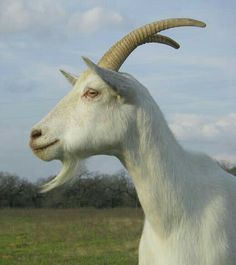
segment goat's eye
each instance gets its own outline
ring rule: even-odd
[[[94,98],[98,96],[100,94],[99,91],[95,90],[96,89],[88,88],[90,89],[86,90],[83,96],[87,98]]]

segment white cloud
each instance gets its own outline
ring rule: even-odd
[[[100,7],[95,7],[91,9],[90,9],[83,13],[79,12],[72,14],[72,15],[68,22],[69,29],[73,32],[74,31],[78,31],[83,33],[87,33],[87,34],[96,32],[102,28],[108,28],[112,26],[118,27],[124,24],[124,18],[118,13],[114,11]]]
[[[95,7],[82,12],[68,10],[66,5],[62,5],[61,1],[51,0],[32,1],[28,0],[1,0],[0,5],[0,33],[15,33],[19,32],[42,33],[52,32],[58,29],[58,34],[65,34],[69,32],[93,33],[103,28],[115,27],[119,27],[124,24],[124,18],[118,13],[112,10],[101,7]]]
[[[181,113],[173,115],[169,120],[170,127],[176,136],[187,148],[196,149],[206,152],[218,160],[224,160],[228,161],[232,163],[236,163],[236,113],[234,112],[221,117],[206,117],[201,115],[193,114],[185,114]]]
[[[61,5],[57,1],[51,0],[32,1],[24,0],[1,0],[0,5],[0,33],[9,33],[22,32],[26,31],[31,30],[38,32],[50,28],[55,25],[64,18],[65,12]]]
[[[182,114],[177,114],[173,115],[170,119],[170,126],[175,134],[177,138],[183,141],[190,140],[213,141],[235,141],[236,131],[236,113],[231,113],[226,115],[222,117],[215,118],[211,117],[206,117],[201,115],[193,114],[186,114],[180,113]]]

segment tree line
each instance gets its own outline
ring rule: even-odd
[[[110,175],[86,172],[85,172],[80,176],[76,177],[73,181],[66,185],[64,185],[46,193],[40,193],[40,186],[44,183],[48,182],[52,177],[46,179],[42,179],[36,183],[33,183],[29,181],[12,174],[4,172],[0,172],[0,208],[12,207],[43,208],[66,208],[89,207],[101,208],[128,207],[138,207],[140,206],[136,192],[131,180],[125,171],[123,170],[113,175]]]
[[[87,172],[85,172],[81,175],[77,177],[70,183],[57,188],[47,193],[40,193],[39,191],[42,184],[50,180],[52,177],[40,180],[36,183],[31,182],[28,180],[23,179],[16,175],[5,172],[0,172],[0,208],[14,207],[29,208],[69,208],[88,207],[103,208],[126,207],[141,207],[134,187],[130,177],[128,176],[126,171],[122,170],[115,174],[111,175]],[[223,169],[236,176],[236,167],[231,167],[226,163],[220,163]]]

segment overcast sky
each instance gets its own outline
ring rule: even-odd
[[[28,138],[31,127],[41,119],[69,90],[70,86],[57,69],[62,68],[78,74],[86,68],[81,58],[82,54],[96,62],[112,44],[133,29],[149,22],[172,17],[189,17],[201,20],[207,23],[207,28],[179,28],[168,30],[164,34],[173,38],[181,44],[179,51],[163,45],[151,44],[138,48],[123,65],[122,70],[133,75],[148,88],[164,113],[171,128],[179,141],[188,149],[205,152],[215,158],[236,163],[236,37],[235,30],[236,18],[235,14],[236,2],[232,0],[200,0],[196,1],[182,0],[177,1],[141,0],[132,1],[86,0],[42,0],[38,1],[26,0],[0,0],[0,167],[0,171],[8,171],[32,180],[55,174],[59,171],[60,162],[45,163],[34,156],[28,146]],[[113,172],[121,168],[121,164],[114,158],[96,157],[87,164],[90,170],[105,172]]]

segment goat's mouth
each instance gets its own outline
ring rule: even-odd
[[[30,142],[30,146],[34,152],[38,152],[43,151],[49,148],[50,147],[51,147],[58,143],[60,141],[57,139],[47,144],[43,145],[34,145],[33,142]]]

